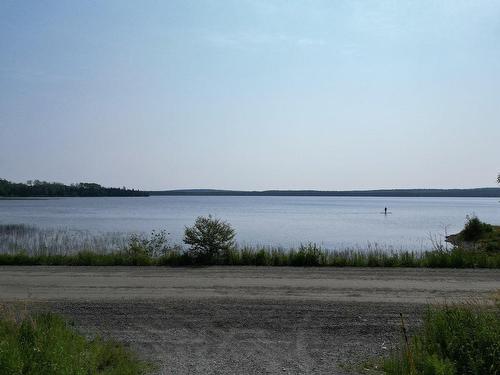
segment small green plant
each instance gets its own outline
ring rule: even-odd
[[[386,374],[393,375],[459,375],[466,374],[489,375],[498,375],[500,371],[500,310],[498,305],[494,307],[473,303],[462,305],[440,306],[429,307],[424,317],[423,327],[418,331],[409,344],[403,342],[401,349],[393,353],[392,357],[384,361],[384,370]]]
[[[305,245],[301,244],[297,252],[294,252],[291,258],[291,265],[298,266],[318,266],[322,265],[321,263],[322,253],[323,253],[322,249],[315,244],[311,243]]]
[[[190,256],[192,256],[196,263],[207,264],[212,264],[227,261],[229,255],[235,244],[234,242],[235,232],[229,223],[213,217],[210,215],[207,217],[198,217],[192,227],[185,227],[184,243],[190,246],[189,251]]]
[[[142,362],[132,353],[119,344],[97,338],[89,341],[73,329],[59,316],[45,313],[32,316],[28,315],[21,318],[1,316],[0,321],[0,374],[6,375],[132,375],[145,374],[150,366]]]
[[[153,230],[149,237],[142,234],[133,234],[130,236],[128,245],[127,249],[130,254],[135,255],[142,255],[150,257],[155,258],[163,256],[172,249],[172,247],[168,238],[169,234],[166,230],[161,230],[159,231]]]

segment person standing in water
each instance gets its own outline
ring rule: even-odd
[[[387,215],[387,207],[385,207],[384,210],[384,214]]]

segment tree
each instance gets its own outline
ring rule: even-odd
[[[221,255],[227,255],[234,245],[235,232],[229,223],[213,217],[210,215],[206,217],[199,216],[192,227],[185,227],[184,242],[190,246],[189,252],[194,257],[197,262],[204,264],[213,264],[219,262]]]
[[[497,177],[497,183],[500,184],[500,172]]]

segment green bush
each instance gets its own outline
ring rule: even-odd
[[[184,243],[190,246],[189,253],[195,260],[196,263],[205,264],[215,264],[227,262],[230,253],[234,247],[234,242],[235,232],[229,223],[213,217],[209,215],[208,217],[198,217],[192,227],[185,227]]]
[[[466,241],[476,241],[480,239],[484,234],[489,233],[493,231],[493,227],[489,224],[485,223],[481,221],[475,216],[470,216],[472,217],[467,217],[467,221],[462,232],[463,239]]]
[[[402,349],[394,353],[392,357],[386,360],[383,367],[386,374],[395,375],[461,375],[465,374],[482,375],[498,375],[500,371],[500,307],[485,306],[474,304],[437,307],[430,307],[425,314],[423,326],[419,332],[414,336],[408,348],[403,342]]]
[[[41,314],[31,317],[26,317],[20,321],[4,318],[0,319],[0,374],[7,375],[137,375],[146,373],[148,366],[136,358],[132,353],[116,343],[102,340],[98,338],[89,341],[68,326],[62,318],[53,314]]]

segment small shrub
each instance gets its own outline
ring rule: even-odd
[[[196,263],[203,264],[212,264],[227,261],[228,255],[235,244],[234,243],[235,232],[229,223],[213,217],[210,215],[207,217],[198,217],[192,227],[185,227],[184,243],[190,246],[189,253],[194,258]]]
[[[132,234],[129,239],[127,250],[131,256],[142,255],[155,258],[165,255],[171,248],[170,242],[168,237],[169,233],[164,230],[157,231],[153,230],[148,238],[147,236],[140,234]]]
[[[476,241],[480,239],[485,233],[493,232],[493,227],[489,224],[485,223],[481,221],[475,216],[470,216],[472,217],[467,217],[467,221],[462,232],[463,239],[466,241]]]

